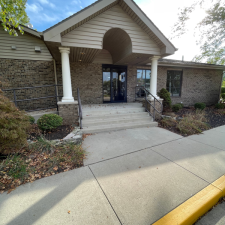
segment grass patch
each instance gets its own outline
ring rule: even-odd
[[[185,136],[190,135],[202,133],[204,130],[208,130],[210,128],[208,124],[206,119],[205,112],[201,110],[196,110],[196,112],[190,113],[185,116],[182,120],[178,120],[178,121],[172,118],[165,118],[160,121],[160,125],[163,127]]]
[[[45,138],[40,138],[36,143],[32,144],[28,147],[22,149],[20,153],[8,156],[7,158],[0,162],[0,193],[6,191],[10,192],[20,185],[25,183],[32,182],[38,179],[74,169],[78,168],[83,166],[83,159],[85,158],[86,154],[81,145],[76,145],[72,143],[68,143],[67,145],[58,146],[54,146],[51,142],[44,139]]]

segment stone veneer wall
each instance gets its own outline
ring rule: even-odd
[[[4,88],[12,88],[27,87],[47,85],[51,85],[55,84],[54,70],[53,61],[47,61],[19,60],[9,59],[0,59],[0,80],[6,82],[9,86]],[[193,105],[197,102],[205,102],[207,105],[214,104],[218,101],[222,75],[222,71],[218,70],[200,69],[184,68],[183,71],[182,88],[181,97],[172,97],[173,104],[180,102],[183,102],[185,106]],[[91,64],[71,63],[71,74],[73,93],[74,98],[77,100],[77,89],[79,86],[82,104],[99,104],[103,103],[102,88],[102,64]],[[137,80],[137,69],[152,69],[148,66],[136,66],[128,65],[127,70],[127,101],[132,103],[135,99],[135,88]],[[52,86],[51,88],[40,88],[16,91],[17,99],[41,97],[49,95],[55,95],[55,90]],[[57,104],[55,99],[43,99],[18,103],[19,108],[27,110],[49,107],[53,107]],[[167,71],[169,67],[158,66],[158,91],[162,88],[166,88]],[[58,84],[62,84],[62,79],[61,62],[57,62],[57,70]],[[8,97],[13,98],[13,93],[8,91]],[[62,95],[62,88],[59,88],[59,94]]]
[[[217,103],[219,99],[220,94],[221,78],[222,80],[223,71],[219,70],[207,69],[184,68],[183,71],[181,91],[181,97],[172,97],[172,103],[174,104],[182,102],[186,106],[193,105],[198,102],[202,102],[208,105],[211,105]],[[167,72],[168,68],[159,66],[158,73],[158,90],[166,87]]]
[[[54,68],[53,61],[42,61],[26,60],[4,59],[0,59],[0,81],[6,82],[1,89],[7,89],[18,88],[39,86],[48,85],[54,85],[55,83]],[[16,95],[18,100],[23,99],[35,98],[47,96],[51,95],[55,95],[55,90],[53,86],[49,88],[40,88],[30,89],[16,90]],[[22,102],[18,102],[18,108],[25,110],[29,110],[41,108],[52,107],[56,106],[56,99],[43,99],[41,100],[37,100]],[[13,91],[9,91],[5,94],[13,101]]]
[[[77,88],[79,88],[81,100],[82,104],[101,104],[103,103],[102,82],[102,64],[89,64],[73,63],[74,62],[70,63],[72,86],[73,96],[76,101],[77,99]],[[57,71],[58,83],[62,85],[62,75],[61,62],[57,62],[56,67],[57,67]]]
[[[172,104],[174,104],[182,102],[185,106],[189,106],[193,105],[197,102],[203,102],[207,104],[207,105],[211,105],[217,103],[219,99],[221,82],[223,71],[219,70],[205,69],[183,68],[183,73],[181,91],[181,97],[171,97],[172,101]],[[168,69],[172,70],[177,68],[159,66],[158,68],[157,91],[163,88],[166,88],[167,72]],[[137,67],[133,67],[133,74],[139,69],[151,69],[151,67],[143,66],[139,66]],[[136,79],[135,82],[131,85],[136,85]]]

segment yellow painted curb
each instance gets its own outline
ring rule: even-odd
[[[222,176],[217,180],[210,185],[205,188],[194,196],[189,199],[159,220],[152,225],[191,225],[195,222],[218,202],[220,198],[225,196],[225,176]]]

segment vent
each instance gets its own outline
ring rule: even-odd
[[[16,46],[11,46],[12,50],[16,50],[17,49]]]
[[[41,52],[41,47],[37,46],[35,46],[35,52]]]

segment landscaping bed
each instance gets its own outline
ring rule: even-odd
[[[56,128],[57,129],[53,129],[50,131],[43,131],[38,128],[37,124],[33,124],[30,129],[29,133],[28,134],[28,139],[31,140],[36,140],[41,137],[43,137],[47,139],[48,140],[62,139],[64,138],[73,131],[74,127],[69,125],[62,125]]]
[[[0,157],[0,193],[7,191],[9,193],[17,187],[23,184],[30,182],[59,173],[68,171],[73,169],[78,168],[83,166],[83,160],[85,157],[85,152],[82,148],[82,145],[76,145],[72,143],[68,143],[64,145],[58,146],[54,146],[51,142],[44,139],[40,139],[27,147],[22,148],[18,153],[11,154],[6,157]]]
[[[165,116],[169,116],[166,118],[162,119],[157,122],[159,122],[159,126],[166,129],[183,136],[189,136],[189,135],[201,133],[206,130],[220,126],[225,125],[225,109],[216,109],[215,106],[209,106],[211,107],[207,107],[203,110],[197,110],[193,107],[185,107],[181,109],[177,112],[172,112],[171,108],[162,113]],[[184,130],[181,126],[185,126]]]

